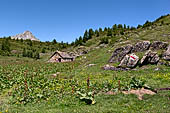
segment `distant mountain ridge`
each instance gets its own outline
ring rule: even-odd
[[[24,33],[18,34],[14,36],[11,36],[11,39],[20,39],[18,40],[22,39],[25,40],[29,39],[33,41],[41,41],[35,37],[30,31],[25,31]]]

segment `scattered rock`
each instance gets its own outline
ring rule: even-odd
[[[163,59],[166,60],[170,60],[170,44],[167,48],[166,52],[163,54]]]
[[[109,50],[108,49],[108,53],[111,53],[113,51]]]
[[[125,56],[119,65],[119,67],[132,68],[134,68],[137,64],[139,60],[139,57],[137,56],[133,53],[129,55],[127,55]]]
[[[86,59],[88,57],[84,56],[83,59]]]
[[[123,56],[127,56],[125,55],[130,53],[132,49],[132,45],[126,45],[128,46],[118,48],[114,51],[112,56],[111,57],[109,61],[111,63],[119,62],[125,57]]]
[[[150,41],[142,41],[144,42],[139,42],[134,46],[133,47],[132,51],[130,52],[140,52],[148,50],[150,46]]]
[[[103,47],[107,47],[107,44],[100,44],[99,47],[102,48]]]
[[[161,69],[157,67],[158,68],[153,69],[156,71],[159,71]]]
[[[106,65],[102,67],[103,70],[107,70],[120,71],[126,71],[130,69],[128,68],[116,67],[108,65]]]
[[[58,73],[52,74],[53,77],[57,77],[58,74],[59,76],[60,72],[56,72]]]
[[[11,52],[12,54],[16,54],[20,53],[20,52],[16,50],[12,50]]]
[[[85,67],[89,67],[94,66],[97,64],[89,64]]]
[[[104,94],[108,95],[115,95],[116,93],[112,91],[109,91]]]
[[[156,64],[161,65],[166,65],[166,62],[159,60],[160,61]]]
[[[168,43],[166,42],[159,41],[155,41],[151,44],[150,49],[152,50],[165,49],[168,45]]]
[[[75,59],[78,55],[77,53],[73,52],[69,52],[67,53]]]
[[[148,50],[145,54],[141,60],[141,63],[142,65],[147,64],[157,64],[158,63],[160,59],[158,55],[157,56],[157,52],[153,52],[150,50]]]
[[[133,90],[127,91],[122,91],[123,94],[133,94],[137,95],[139,100],[142,100],[143,95],[145,94],[152,95],[156,94],[156,93],[150,90],[142,88],[142,89]]]

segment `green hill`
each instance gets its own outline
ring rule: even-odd
[[[150,65],[138,66],[134,69],[127,71],[107,71],[102,69],[103,66],[107,64],[114,50],[118,47],[128,44],[135,44],[140,41],[147,40],[152,42],[155,41],[167,41],[170,45],[170,15],[166,15],[161,17],[153,22],[147,22],[143,25],[140,25],[136,28],[123,25],[115,25],[114,29],[110,28],[106,28],[105,30],[100,30],[94,31],[91,29],[86,31],[85,35],[78,39],[67,47],[62,47],[60,43],[55,44],[51,42],[33,42],[31,47],[30,41],[8,40],[10,44],[10,52],[9,56],[0,56],[0,112],[19,112],[26,113],[35,112],[39,113],[46,112],[51,113],[58,112],[71,113],[69,112],[78,113],[100,113],[127,112],[125,113],[138,112],[142,113],[149,112],[170,112],[170,106],[169,101],[170,95],[168,89],[170,86],[170,67],[165,65]],[[50,63],[46,62],[52,52],[58,49],[58,45],[62,51],[77,51],[81,48],[88,50],[88,53],[78,57],[73,62],[59,63]],[[32,48],[41,53],[44,46],[45,48],[46,57],[40,57],[40,60],[36,60],[31,58],[23,57],[22,58],[23,48],[33,51]],[[157,92],[154,95],[144,94],[141,101],[137,95],[131,94],[127,95],[122,92],[124,91],[141,89],[142,87]],[[12,50],[20,51],[18,58],[15,54],[11,54]],[[97,102],[94,105],[88,104],[95,101]],[[1,46],[2,42],[7,39],[0,39]],[[167,88],[167,90],[160,90],[160,88]],[[111,63],[110,65],[117,65],[115,62],[115,64]]]

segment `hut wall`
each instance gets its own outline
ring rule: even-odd
[[[50,61],[55,62],[59,62],[59,60],[57,59],[62,58],[57,54],[55,54],[50,60]]]

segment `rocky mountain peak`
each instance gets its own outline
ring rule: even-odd
[[[21,39],[25,40],[30,39],[30,40],[39,41],[39,39],[38,39],[29,31],[25,31],[24,33],[18,34],[15,36],[11,36],[11,39]]]

